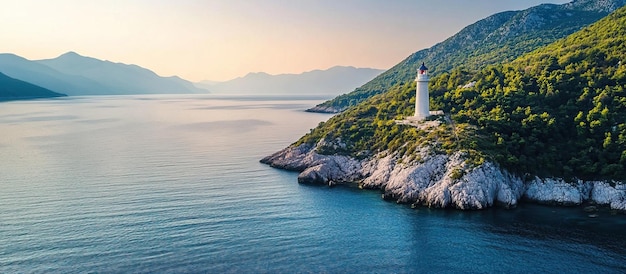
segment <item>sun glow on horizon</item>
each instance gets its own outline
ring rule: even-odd
[[[454,34],[467,25],[487,16],[500,11],[526,8],[544,2],[563,3],[568,1],[523,1],[508,0],[495,2],[486,0],[473,1],[453,0],[444,3],[437,1],[416,1],[402,0],[391,2],[379,0],[309,1],[282,1],[278,0],[256,1],[233,0],[215,1],[189,0],[174,1],[160,0],[113,0],[104,2],[71,0],[15,0],[4,3],[0,15],[0,33],[4,34],[0,52],[17,54],[28,59],[50,59],[69,51],[104,60],[138,65],[150,69],[163,76],[177,75],[192,81],[210,80],[221,81],[228,80],[253,72],[265,72],[270,74],[295,73],[332,67],[336,65],[388,69],[415,51],[429,47]]]

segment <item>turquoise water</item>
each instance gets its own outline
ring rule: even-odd
[[[285,98],[190,96],[111,96],[0,103],[0,273],[136,272],[279,273],[308,272],[428,273],[435,272],[472,273],[522,273],[553,272],[578,273],[626,273],[626,216],[602,210],[597,218],[590,218],[579,208],[557,208],[527,205],[514,210],[496,209],[474,212],[416,209],[383,201],[378,192],[345,187],[334,188],[298,185],[295,173],[273,169],[259,163],[259,159],[284,147],[330,116],[302,112],[321,100],[312,98]]]

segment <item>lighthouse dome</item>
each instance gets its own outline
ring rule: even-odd
[[[427,75],[427,71],[428,69],[423,62],[422,64],[418,70],[418,77],[421,76],[425,76]]]

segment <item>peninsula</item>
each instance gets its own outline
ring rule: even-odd
[[[460,67],[432,78],[429,83],[430,109],[442,109],[446,115],[419,117],[427,125],[418,127],[396,122],[415,114],[416,96],[420,89],[414,82],[400,84],[379,95],[370,98],[321,124],[292,145],[260,161],[271,166],[301,172],[298,178],[299,183],[328,184],[356,183],[363,188],[382,189],[384,198],[415,205],[441,208],[482,209],[497,205],[513,208],[522,200],[561,205],[579,205],[586,202],[605,205],[617,210],[626,210],[626,67],[622,60],[626,60],[626,8],[621,8],[605,18],[571,35],[507,63],[471,70]]]

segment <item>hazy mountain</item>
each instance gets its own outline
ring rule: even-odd
[[[352,92],[323,103],[309,110],[319,112],[339,112],[374,95],[385,92],[395,85],[413,81],[417,68],[422,62],[426,62],[431,74],[436,75],[462,65],[466,70],[477,70],[488,65],[510,61],[541,46],[544,46],[575,32],[607,15],[617,8],[626,5],[626,0],[576,0],[563,5],[545,4],[520,11],[507,11],[490,16],[466,27],[458,33],[444,41],[429,48],[414,53],[398,64]]]
[[[257,73],[250,73],[243,77],[224,82],[205,82],[197,83],[198,86],[207,88],[214,93],[243,94],[305,94],[309,95],[314,94],[319,95],[323,94],[332,95],[337,95],[338,91],[353,89],[365,83],[383,71],[378,69],[338,66],[325,70],[315,70],[298,74],[287,74],[271,75],[263,72]]]
[[[190,82],[175,76],[171,77],[161,77],[149,70],[135,65],[129,65],[100,60],[93,58],[81,56],[73,52],[69,52],[53,59],[32,61],[13,54],[0,54],[0,71],[11,77],[37,85],[42,87],[69,95],[105,95],[128,94],[205,93],[208,91],[196,87]]]
[[[93,94],[99,94],[94,92],[106,90],[106,87],[92,80],[82,77],[63,74],[45,65],[34,62],[13,54],[0,54],[0,71],[10,77],[24,81],[58,92],[70,95]]]
[[[75,79],[86,79],[99,84],[91,87],[87,90],[67,90],[68,94],[73,95],[116,94],[157,94],[180,93],[206,93],[206,90],[195,87],[192,83],[175,76],[171,77],[162,77],[147,69],[138,66],[99,60],[94,58],[82,56],[73,52],[69,52],[53,59],[39,60],[33,62],[47,66],[65,75],[71,76]]]
[[[9,77],[2,73],[0,73],[0,101],[15,100],[24,99],[45,98],[66,96],[66,95],[54,92],[48,89],[43,88],[24,81],[19,80]]]

